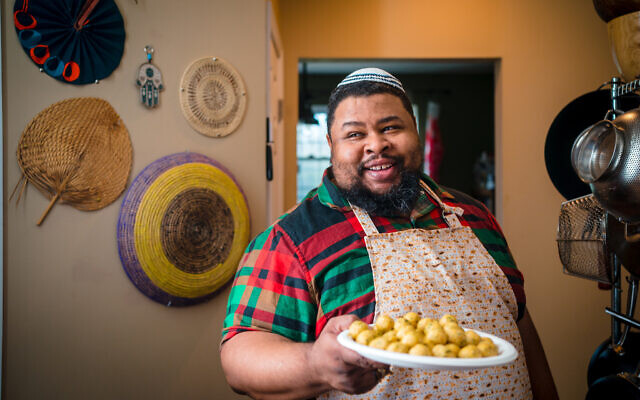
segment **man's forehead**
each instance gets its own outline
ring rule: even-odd
[[[399,110],[404,110],[406,114],[406,111],[401,99],[394,95],[389,93],[375,93],[377,94],[363,95],[354,95],[348,96],[341,100],[336,109],[336,117],[338,117],[342,114],[347,113],[372,111],[376,111],[384,113],[387,112],[391,115],[395,115],[399,114]]]

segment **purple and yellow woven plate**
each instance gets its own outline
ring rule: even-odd
[[[183,306],[195,304],[208,300],[226,283],[232,278],[249,239],[250,227],[249,214],[246,199],[240,187],[229,171],[212,159],[198,153],[176,153],[157,160],[146,167],[135,179],[128,190],[122,204],[118,222],[117,236],[120,257],[125,271],[132,282],[143,294],[158,302],[168,306]]]

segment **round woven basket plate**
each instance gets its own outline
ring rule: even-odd
[[[124,270],[137,288],[148,297],[167,306],[184,306],[199,303],[211,298],[215,292],[233,277],[238,263],[248,242],[250,229],[248,208],[244,194],[232,175],[221,165],[208,157],[195,153],[179,153],[164,157],[147,166],[135,179],[128,190],[123,201],[119,217],[117,234],[119,251]]]
[[[207,136],[214,137],[221,137],[229,135],[239,126],[245,114],[247,97],[245,85],[240,75],[234,67],[225,60],[215,57],[209,57],[194,61],[186,70],[182,78],[180,89],[180,101],[184,116],[195,130]]]
[[[27,180],[52,201],[58,199],[80,210],[88,211],[100,209],[113,202],[125,190],[132,163],[132,147],[128,131],[119,116],[107,101],[97,98],[71,98],[51,105],[35,116],[22,133],[17,150],[17,160]]]

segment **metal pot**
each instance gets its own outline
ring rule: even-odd
[[[624,372],[630,373],[634,372],[640,360],[640,333],[635,331],[629,331],[623,345],[613,345],[610,337],[601,343],[592,355],[587,372],[587,381],[590,388],[595,382],[602,378]]]
[[[594,7],[597,13],[603,21],[608,22],[617,17],[640,10],[640,0],[593,0]]]
[[[610,400],[614,399],[635,400],[640,400],[640,378],[638,377],[638,373],[620,373],[618,374],[604,377],[597,380],[589,389],[585,400]]]

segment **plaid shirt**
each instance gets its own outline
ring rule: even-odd
[[[329,168],[324,175],[322,184],[311,192],[292,210],[255,238],[249,245],[239,265],[229,297],[222,338],[223,342],[243,331],[264,331],[276,333],[298,342],[314,341],[331,317],[352,313],[369,323],[373,322],[375,303],[373,276],[364,240],[365,233],[350,207],[330,178]],[[462,225],[470,227],[505,274],[513,289],[518,305],[520,319],[524,311],[525,299],[522,275],[517,269],[499,225],[483,204],[462,193],[438,187],[427,175],[422,178],[446,204],[463,208],[464,214],[459,218]],[[371,216],[380,233],[414,228],[431,229],[447,227],[440,210],[429,196],[423,193],[419,197],[410,217],[392,218]]]

